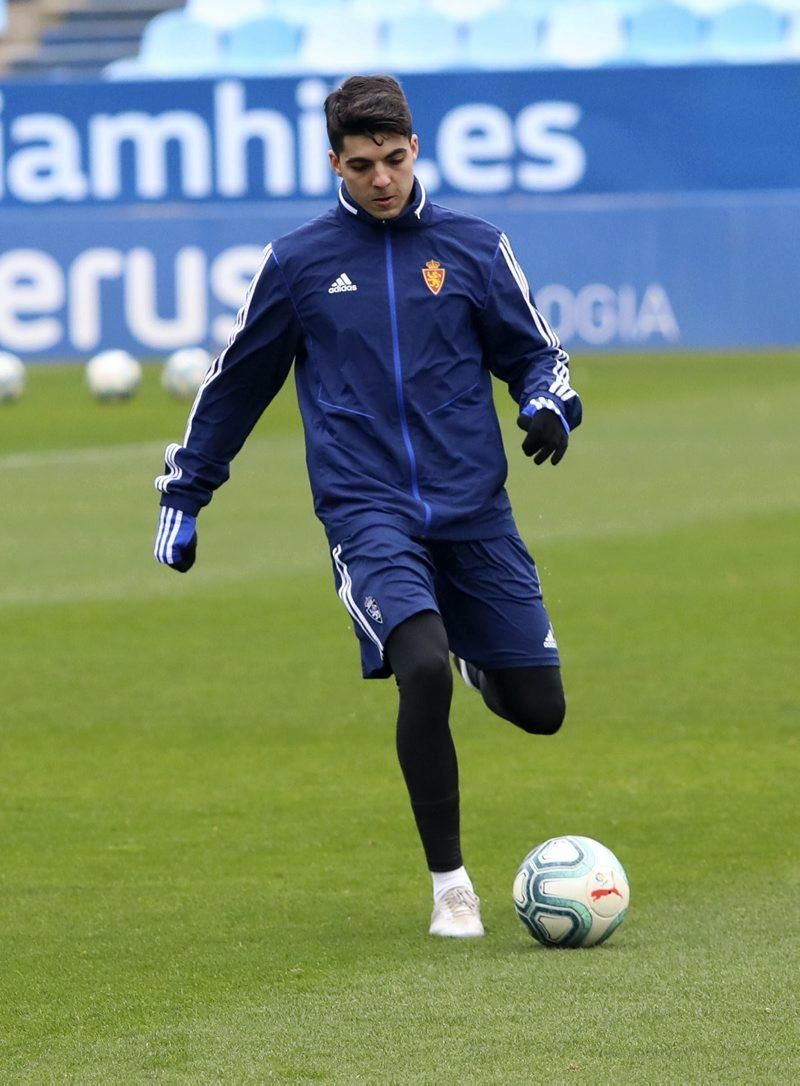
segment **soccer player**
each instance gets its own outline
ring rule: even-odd
[[[165,472],[155,482],[162,495],[155,549],[157,560],[183,573],[195,562],[197,516],[229,474],[230,462],[294,366],[315,510],[327,533],[337,593],[353,620],[364,678],[395,677],[399,692],[396,747],[433,885],[432,935],[462,937],[483,936],[479,902],[461,853],[457,759],[449,724],[452,689],[451,653],[463,679],[479,691],[490,710],[529,734],[554,734],[566,710],[557,645],[543,602],[536,567],[516,529],[505,487],[507,465],[492,397],[492,375],[506,383],[519,408],[523,452],[537,463],[559,463],[583,411],[569,380],[568,358],[536,305],[506,235],[483,220],[431,203],[413,170],[420,146],[401,86],[391,76],[353,76],[328,96],[325,104],[332,170],[342,179],[333,209],[266,247],[227,346],[213,363],[191,410],[183,443],[167,447]]]

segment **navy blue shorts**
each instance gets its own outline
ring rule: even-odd
[[[360,644],[363,677],[384,678],[392,673],[384,657],[384,647],[393,629],[416,613],[430,609],[442,615],[451,651],[484,670],[531,666],[558,666],[560,662],[555,637],[544,605],[536,565],[516,531],[494,539],[467,541],[437,541],[412,539],[396,528],[381,525],[362,528],[332,549],[333,566],[338,593],[353,621]]]

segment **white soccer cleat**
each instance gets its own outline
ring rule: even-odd
[[[439,936],[461,938],[470,938],[484,936],[484,929],[480,915],[480,901],[476,894],[466,887],[454,887],[444,893],[440,899],[435,902],[428,934]]]

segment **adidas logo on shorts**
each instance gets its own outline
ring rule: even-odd
[[[346,273],[341,273],[328,289],[329,294],[344,292],[355,291],[358,289],[356,284],[354,284]]]
[[[557,649],[557,644],[552,626],[550,626],[547,634],[543,642],[543,647],[549,649]]]

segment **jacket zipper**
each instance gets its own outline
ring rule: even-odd
[[[416,457],[411,439],[403,390],[403,378],[399,344],[398,325],[392,255],[391,234],[387,231],[385,236],[386,263],[392,343],[394,375],[397,401],[401,430],[409,464],[411,479],[411,493],[415,500],[422,505],[425,515],[423,534],[427,532],[430,526],[432,512],[429,504],[422,499],[419,488]]]

